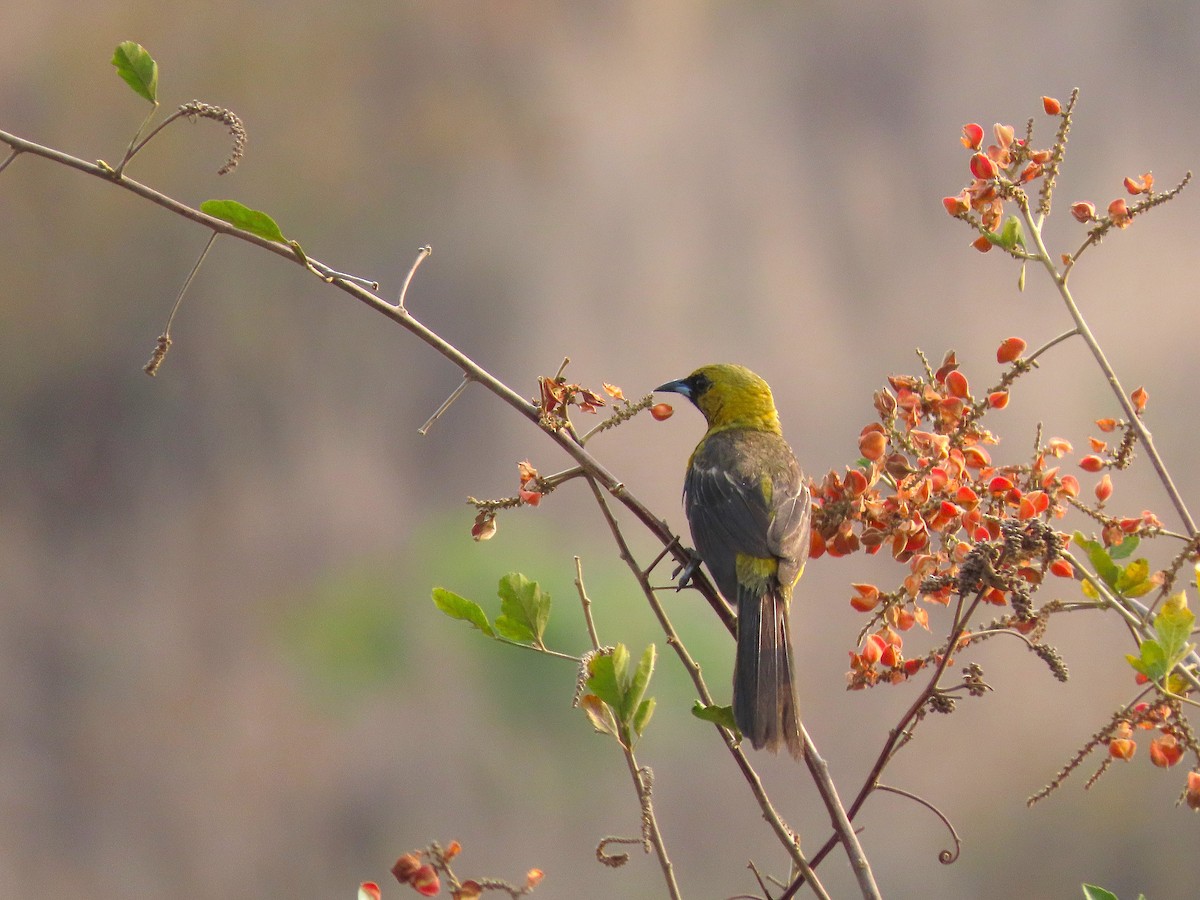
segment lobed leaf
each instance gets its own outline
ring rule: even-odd
[[[498,591],[501,601],[501,615],[497,617],[495,624],[498,632],[512,640],[532,642],[539,647],[544,647],[543,638],[550,611],[550,597],[539,585],[520,573],[508,573],[500,579]]]
[[[1139,655],[1126,654],[1126,658],[1134,669],[1151,680],[1157,682],[1163,680],[1170,668],[1171,664],[1165,651],[1161,644],[1156,639],[1146,639],[1139,646]]]

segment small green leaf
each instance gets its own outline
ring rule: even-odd
[[[1170,667],[1167,655],[1159,641],[1152,639],[1148,639],[1141,642],[1138,656],[1127,655],[1126,658],[1134,669],[1154,681],[1160,681],[1167,673]]]
[[[628,690],[627,674],[630,657],[627,647],[622,643],[617,643],[611,653],[614,676],[620,694],[625,694]]]
[[[285,244],[289,243],[275,222],[267,213],[249,208],[235,200],[209,200],[202,203],[200,207],[202,212],[233,225],[238,228],[270,241]]]
[[[614,736],[617,736],[617,726],[611,712],[611,708],[595,694],[586,694],[580,700],[580,705],[591,722],[596,731]]]
[[[1154,586],[1149,582],[1150,568],[1148,561],[1142,557],[1120,568],[1117,580],[1114,586],[1118,592],[1127,597],[1138,597],[1148,592]]]
[[[696,700],[691,711],[696,718],[719,725],[736,734],[739,734],[731,706],[721,706],[715,705],[705,706]]]
[[[622,720],[630,719],[642,703],[646,690],[654,668],[656,656],[656,649],[654,644],[649,644],[645,650],[634,672],[623,700],[623,708],[621,712]]]
[[[642,702],[638,707],[633,719],[632,724],[633,731],[638,737],[642,736],[652,716],[656,706],[656,702],[655,698],[651,697]]]
[[[1121,571],[1112,560],[1105,548],[1098,542],[1085,538],[1078,530],[1074,536],[1075,543],[1086,551],[1094,569],[1108,587],[1115,587]]]
[[[158,67],[155,61],[144,47],[133,41],[125,41],[117,46],[111,61],[116,68],[119,76],[138,94],[157,106]]]
[[[1158,636],[1158,640],[1172,665],[1188,653],[1189,646],[1187,640],[1190,636],[1195,622],[1195,615],[1187,608],[1182,594],[1177,594],[1169,600],[1155,618],[1154,626]]]
[[[1130,534],[1125,537],[1123,541],[1119,544],[1109,548],[1108,553],[1109,557],[1114,560],[1127,558],[1135,551],[1141,541],[1137,534]]]
[[[482,608],[476,603],[448,590],[439,587],[433,589],[432,598],[437,608],[450,617],[467,622],[471,625],[490,637],[495,637],[495,633]]]
[[[1083,884],[1082,889],[1085,900],[1118,900],[1118,896],[1103,888],[1089,884]]]
[[[1019,219],[1014,215],[1010,215],[1005,221],[999,233],[988,232],[988,240],[993,244],[1008,250],[1012,250],[1019,246],[1023,248],[1025,245],[1022,225]]]
[[[550,597],[536,583],[519,573],[509,573],[500,579],[498,591],[501,601],[501,615],[497,617],[495,624],[498,632],[512,640],[533,642],[537,647],[544,647],[543,638],[550,611]]]
[[[592,657],[589,663],[589,677],[586,683],[587,690],[614,710],[619,708],[622,694],[619,685],[614,666],[613,653],[598,653]]]

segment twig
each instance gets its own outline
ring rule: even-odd
[[[418,254],[409,271],[405,279],[398,299],[395,307],[402,310],[405,308],[405,301],[409,286],[414,276],[417,269],[424,260],[432,253],[432,249],[430,245],[425,245],[419,249]]]
[[[163,330],[157,341],[157,346],[151,358],[144,367],[146,374],[152,377],[156,375],[172,342],[170,335],[171,327],[185,294],[214,243],[218,233],[214,231],[209,239],[182,286],[175,301]]]
[[[581,558],[575,555],[574,560],[576,572],[575,584],[583,610],[585,621],[593,649],[598,652],[601,648],[594,620],[591,614],[591,601],[587,594],[583,579]]]
[[[642,813],[643,848],[649,853],[652,847],[659,861],[670,896],[677,900],[681,897],[672,866],[652,805],[652,775],[649,769],[638,766],[632,747],[623,741],[618,741],[622,748],[639,801]],[[591,612],[591,602],[584,587],[580,557],[576,556],[576,585],[580,599],[587,628],[594,650],[600,651],[598,633]]]
[[[468,374],[462,381],[439,407],[435,411],[418,430],[418,434],[425,436],[433,425],[463,393],[472,380]]]

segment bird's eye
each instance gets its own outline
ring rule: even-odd
[[[705,374],[696,374],[692,380],[693,397],[697,397],[706,392],[711,387],[712,383],[710,379]]]

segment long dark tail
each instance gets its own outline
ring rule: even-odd
[[[789,618],[789,605],[776,585],[761,594],[747,588],[738,591],[738,630],[734,672],[733,709],[735,720],[740,730],[756,749],[766,748],[775,753],[785,744],[793,757],[801,760],[803,752],[794,687]]]

